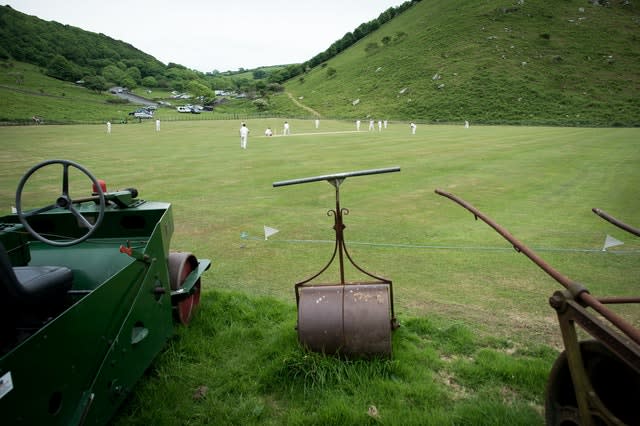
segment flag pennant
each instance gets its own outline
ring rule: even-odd
[[[265,241],[266,240],[268,240],[268,237],[277,233],[279,230],[265,225],[264,228]]]
[[[624,244],[624,242],[620,241],[613,237],[607,234],[606,237],[604,245],[602,249],[602,251],[606,251],[607,248],[616,246]]]

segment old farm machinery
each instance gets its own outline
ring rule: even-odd
[[[345,246],[343,216],[348,214],[349,210],[340,206],[340,187],[346,178],[351,177],[397,172],[401,169],[397,167],[391,168],[357,171],[283,181],[273,183],[274,187],[322,181],[328,181],[335,189],[335,209],[329,210],[327,214],[334,217],[335,243],[333,253],[327,264],[316,274],[295,284],[295,293],[298,313],[297,330],[299,342],[312,351],[354,357],[391,356],[392,350],[391,333],[397,326],[393,305],[393,290],[391,281],[366,271],[355,263]],[[332,283],[318,283],[314,281],[335,261],[337,255],[340,281]],[[365,281],[347,281],[345,277],[345,257],[356,269],[373,280]]]
[[[36,165],[25,173],[18,184],[15,213],[0,218],[0,316],[0,411],[3,425],[55,425],[106,424],[173,333],[173,319],[187,324],[200,297],[201,276],[210,266],[210,260],[198,259],[191,253],[170,253],[170,242],[174,228],[171,204],[141,200],[134,188],[108,193],[105,185],[81,165],[67,160],[49,160]],[[61,179],[61,192],[45,207],[27,208],[28,202],[47,198],[41,189],[31,190],[33,181],[40,182],[43,175]],[[87,188],[86,196],[75,198],[80,184]],[[57,182],[50,178],[43,186],[55,188]]]
[[[436,189],[437,194],[453,200],[486,223],[512,244],[515,250],[525,255],[566,289],[554,293],[549,300],[551,306],[556,310],[565,349],[558,357],[551,370],[547,385],[545,407],[546,422],[550,425],[640,425],[640,330],[606,306],[612,304],[640,304],[640,297],[594,297],[585,286],[568,278],[550,266],[534,252],[512,236],[509,232],[468,203],[452,194]],[[625,224],[598,209],[593,209],[594,213],[636,236],[640,236],[640,230]],[[576,325],[594,339],[580,340]]]

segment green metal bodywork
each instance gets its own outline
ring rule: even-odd
[[[90,239],[70,247],[54,247],[32,239],[23,229],[15,215],[0,217],[0,240],[8,251],[13,266],[60,265],[73,270],[73,286],[64,309],[36,330],[32,330],[19,344],[0,352],[0,411],[3,425],[97,425],[107,423],[129,392],[173,334],[172,298],[167,261],[173,229],[171,204],[125,199],[115,196],[107,207],[103,223]],[[75,218],[67,211],[57,209],[34,217],[32,226],[53,235],[72,235],[76,230]],[[211,262],[200,259],[198,267],[186,278],[184,287],[173,292],[175,297],[187,295]],[[87,218],[97,207],[89,201],[78,208]],[[121,250],[121,246],[131,248],[129,252]]]

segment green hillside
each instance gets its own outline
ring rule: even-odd
[[[47,21],[15,10],[9,6],[0,6],[0,122],[18,123],[28,121],[32,115],[43,115],[48,122],[99,122],[120,117],[122,112],[111,104],[105,104],[105,92],[115,85],[147,95],[150,91],[168,94],[172,92],[187,93],[204,104],[213,104],[216,90],[264,96],[270,92],[282,90],[280,83],[290,76],[289,65],[273,65],[240,72],[217,72],[203,73],[172,62],[166,65],[129,44],[109,37],[53,21]],[[79,102],[84,96],[79,94],[81,89],[88,89],[86,99]],[[61,100],[59,96],[63,91],[67,97]]]
[[[401,119],[434,122],[522,123],[527,124],[631,126],[640,125],[640,16],[638,7],[622,1],[600,2],[609,6],[594,5],[586,0],[527,0],[514,2],[502,0],[467,1],[425,0],[418,3],[342,53],[287,83],[286,88],[296,99],[325,116],[359,118]]]
[[[45,21],[15,10],[8,6],[2,6],[0,10],[0,59],[11,59],[44,67],[48,75],[64,80],[73,81],[90,76],[99,75],[106,67],[111,66],[124,72],[133,85],[143,77],[149,76],[160,77],[165,70],[165,65],[151,56],[122,41],[116,40],[105,35],[91,32],[53,21]]]
[[[213,105],[215,89],[246,94],[245,98],[224,103],[216,111],[226,114],[308,117],[315,112],[323,117],[347,119],[366,118],[442,123],[469,121],[476,124],[515,124],[589,126],[640,126],[640,7],[628,1],[546,0],[498,0],[464,1],[424,0],[404,3],[402,7],[385,12],[376,20],[364,23],[303,64],[281,65],[234,73],[201,73],[173,63],[165,65],[130,45],[107,37],[17,12],[6,6],[0,7],[0,122],[31,122],[32,115],[41,115],[50,123],[121,121],[133,106],[112,103],[114,97],[104,92],[113,85],[124,86],[158,100],[168,100],[171,91],[187,92]],[[72,83],[80,78],[86,82],[81,87]],[[330,58],[312,68],[324,57]],[[215,118],[215,113],[200,118]]]

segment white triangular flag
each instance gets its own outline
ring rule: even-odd
[[[622,241],[620,241],[613,237],[607,234],[606,237],[604,245],[602,251],[606,251],[607,248],[624,244]]]
[[[267,240],[269,236],[276,234],[280,230],[264,225],[264,228],[265,240]]]

